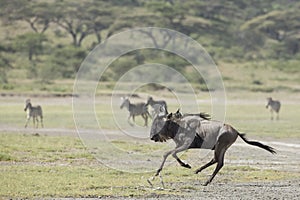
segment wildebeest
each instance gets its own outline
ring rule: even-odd
[[[150,115],[148,111],[148,109],[145,103],[139,103],[135,104],[131,103],[127,97],[126,98],[122,97],[122,103],[120,107],[122,109],[124,107],[126,107],[129,112],[128,122],[131,126],[135,125],[130,122],[130,118],[132,117],[134,123],[135,121],[135,116],[141,115],[144,120],[145,121],[144,126],[147,126],[148,124],[148,117],[150,117]]]
[[[38,105],[38,106],[33,107],[31,103],[30,99],[27,99],[25,103],[25,107],[24,109],[25,113],[27,110],[27,120],[25,126],[26,129],[31,117],[33,118],[33,126],[36,128],[38,128],[38,124],[39,122],[38,117],[39,119],[40,117],[41,127],[43,127],[43,114],[41,106]],[[37,123],[36,127],[35,125],[35,120]]]
[[[156,142],[163,142],[172,138],[176,145],[175,149],[166,152],[163,156],[163,160],[155,175],[157,177],[160,173],[168,156],[171,155],[175,158],[180,165],[186,168],[191,168],[190,165],[181,161],[177,154],[178,153],[191,148],[209,149],[214,150],[214,156],[212,160],[195,171],[196,174],[208,167],[216,163],[218,163],[213,173],[204,185],[208,185],[223,166],[224,162],[224,155],[226,151],[236,140],[238,136],[246,143],[252,145],[262,148],[274,154],[275,150],[271,147],[255,141],[250,141],[246,139],[245,134],[240,133],[234,128],[231,125],[225,124],[219,121],[209,120],[205,114],[194,114],[182,115],[178,110],[175,114],[159,115],[153,120],[150,133],[150,139]]]
[[[153,113],[152,116],[153,116],[159,113],[161,111],[159,111],[161,107],[165,107],[164,108],[167,113],[167,105],[166,101],[162,100],[158,100],[156,101],[151,97],[149,97],[147,101],[146,105],[150,105],[153,109]]]
[[[278,121],[279,117],[279,112],[281,105],[282,104],[278,101],[274,100],[270,97],[268,98],[267,99],[267,103],[266,107],[267,109],[270,105],[271,119],[272,121],[273,119],[273,113],[274,111],[277,115],[276,118]]]

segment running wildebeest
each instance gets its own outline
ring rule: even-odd
[[[270,97],[268,98],[267,99],[267,103],[266,107],[267,109],[270,105],[271,119],[272,121],[273,119],[273,113],[274,111],[277,115],[276,118],[278,121],[279,117],[279,112],[281,105],[282,104],[278,101],[274,100]]]
[[[129,99],[127,98],[122,97],[122,103],[120,107],[122,109],[124,107],[126,107],[129,112],[128,122],[131,126],[135,125],[130,122],[130,118],[132,117],[134,123],[135,121],[135,116],[141,115],[145,122],[144,126],[147,126],[148,124],[148,115],[150,118],[150,115],[148,111],[148,109],[145,103],[140,103],[134,104],[130,103]]]
[[[162,105],[167,113],[167,103],[163,100],[159,100],[155,101],[152,97],[149,97],[147,101],[146,105],[150,105],[153,109],[153,111],[152,116],[153,116],[159,113],[161,111],[159,111]]]
[[[182,115],[178,110],[175,114],[159,115],[153,120],[150,133],[150,139],[156,142],[164,142],[169,139],[173,139],[176,145],[175,149],[166,152],[163,156],[163,160],[155,175],[156,176],[160,175],[160,173],[168,156],[171,155],[175,158],[180,165],[186,168],[191,168],[190,165],[181,161],[177,154],[178,153],[191,148],[209,149],[214,150],[214,156],[212,160],[195,171],[196,174],[208,167],[216,163],[218,163],[213,173],[205,183],[204,186],[208,185],[223,166],[224,164],[224,155],[226,151],[236,140],[238,136],[245,142],[248,144],[256,146],[275,154],[275,150],[271,147],[255,141],[250,141],[246,139],[245,134],[240,133],[230,125],[221,122],[208,119],[207,114],[192,114]],[[149,182],[151,184],[150,179]]]
[[[31,103],[30,99],[27,99],[25,105],[24,111],[26,112],[27,110],[27,120],[25,126],[26,129],[31,117],[33,118],[33,126],[36,128],[38,128],[38,124],[39,122],[38,118],[40,118],[41,126],[42,128],[43,126],[43,114],[41,106],[38,105],[38,106],[33,107]],[[37,123],[36,127],[35,125],[35,120]]]

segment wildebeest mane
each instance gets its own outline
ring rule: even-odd
[[[198,113],[188,113],[182,114],[179,110],[179,108],[174,115],[175,118],[178,119],[188,116],[197,116],[206,120],[211,120],[211,116],[207,113],[202,112]]]
[[[183,114],[183,117],[188,116],[197,116],[202,118],[206,120],[211,120],[211,118],[209,114],[205,113],[200,112],[202,113],[190,114]]]

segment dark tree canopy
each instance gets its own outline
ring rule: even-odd
[[[3,44],[12,47],[13,51],[9,51],[5,48],[0,49],[0,69],[8,69],[7,66],[14,66],[18,65],[7,57],[22,56],[30,62],[40,63],[44,65],[54,62],[53,58],[60,55],[66,55],[66,61],[61,64],[60,76],[67,77],[78,69],[78,52],[74,49],[78,48],[80,52],[85,51],[84,55],[95,46],[114,34],[124,30],[137,27],[159,27],[172,29],[188,35],[202,44],[215,60],[291,59],[299,59],[300,51],[300,1],[291,0],[264,0],[230,0],[226,1],[220,0],[209,1],[199,0],[127,0],[123,1],[89,0],[78,1],[70,0],[0,0],[0,11],[1,29],[5,30],[0,38]],[[127,61],[123,58],[122,63],[142,63],[146,58],[154,60],[155,56],[145,52],[139,52],[138,56],[128,56],[128,59],[135,59],[135,61]],[[172,63],[173,58],[168,55],[161,58],[157,53],[157,60],[165,59],[167,63]],[[155,46],[157,42],[151,32],[144,32],[151,37]],[[69,49],[68,54],[56,54],[63,49]],[[168,45],[170,36],[166,35],[164,45]],[[184,68],[184,63],[179,62]],[[71,50],[70,45],[74,46]],[[175,62],[173,66],[177,66]]]

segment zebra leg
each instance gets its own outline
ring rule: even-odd
[[[38,117],[36,117],[36,120],[37,124],[36,128],[38,128],[39,122]]]
[[[31,117],[29,117],[31,116],[27,117],[27,120],[24,127],[27,128],[29,122]]]
[[[36,118],[37,117],[33,116],[33,127],[36,128],[35,124]]]
[[[271,120],[273,120],[273,110],[271,108]]]
[[[148,125],[148,118],[147,114],[142,114],[141,116],[143,117],[144,121],[144,126],[147,127]]]
[[[40,117],[41,123],[41,127],[43,128],[44,127],[43,122],[43,117],[42,116]]]
[[[134,115],[129,115],[128,120],[127,120],[130,126],[131,126],[135,125],[131,123],[130,120],[131,116],[132,117],[134,122]]]

